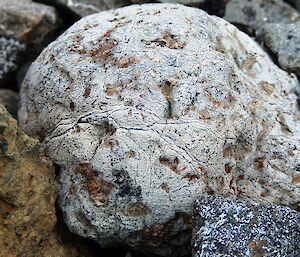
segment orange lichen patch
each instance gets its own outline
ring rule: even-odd
[[[109,202],[109,200],[108,196],[111,192],[114,186],[111,182],[105,181],[105,180],[101,178],[103,174],[98,172],[94,169],[93,169],[92,165],[88,163],[84,163],[77,165],[75,172],[80,173],[82,175],[86,178],[86,186],[89,193],[91,199],[96,206],[107,206]]]
[[[183,178],[188,180],[190,182],[195,182],[200,178],[199,175],[195,174],[185,174],[187,175],[183,176]]]
[[[262,247],[263,245],[263,241],[259,240],[255,240],[257,241],[253,241],[249,242],[248,246],[249,248],[252,252],[252,256],[255,257],[261,257],[265,256],[265,253]]]
[[[132,216],[136,217],[139,216],[143,216],[147,215],[150,211],[143,203],[141,203],[137,202],[139,203],[134,203],[129,206],[124,212],[124,215],[127,216]]]
[[[105,92],[108,96],[112,96],[116,94],[118,92],[116,88],[111,85],[107,85]]]
[[[298,174],[294,174],[292,177],[292,183],[295,184],[300,184],[300,173]]]
[[[210,112],[206,109],[200,112],[199,113],[199,119],[206,120],[212,119],[211,118]]]
[[[168,81],[167,81],[162,85],[161,90],[163,94],[167,99],[170,102],[174,102],[173,95],[172,97],[173,85]]]
[[[266,159],[266,157],[257,157],[259,158],[255,158],[253,162],[253,164],[255,169],[261,172],[263,171],[265,166],[264,163]]]
[[[162,190],[163,190],[168,193],[169,193],[170,189],[168,184],[166,183],[162,183],[160,186]]]
[[[185,44],[180,42],[179,41],[176,36],[173,35],[168,32],[164,32],[163,36],[162,38],[164,42],[165,42],[167,47],[171,49],[181,49],[185,47]]]
[[[275,85],[272,84],[265,81],[261,81],[263,82],[260,82],[260,85],[263,90],[269,95],[273,94],[273,93],[275,90]]]
[[[225,172],[228,174],[232,172],[232,168],[230,164],[226,163],[225,166]]]
[[[227,147],[223,149],[223,157],[231,157],[233,155],[234,151],[233,147]]]
[[[91,92],[91,87],[89,86],[85,88],[83,95],[85,97],[89,97]]]
[[[176,174],[180,174],[179,173],[178,167],[179,161],[178,157],[176,157],[172,160],[165,157],[160,157],[159,160],[162,165],[166,166],[176,173]]]

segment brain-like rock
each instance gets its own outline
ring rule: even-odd
[[[200,10],[179,5],[163,4],[154,4],[128,7],[89,16],[79,21],[45,49],[29,70],[22,87],[21,96],[20,123],[27,133],[39,135],[44,141],[49,156],[62,168],[59,204],[63,211],[66,222],[72,231],[86,237],[94,239],[102,245],[125,243],[135,247],[165,255],[176,256],[186,249],[181,246],[189,239],[191,224],[190,217],[194,200],[200,195],[211,194],[233,195],[262,203],[269,202],[297,207],[300,195],[300,126],[296,90],[299,85],[297,79],[278,68],[252,39],[222,19],[211,16]]]

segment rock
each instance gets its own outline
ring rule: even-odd
[[[4,106],[11,115],[15,118],[17,118],[18,106],[19,101],[19,97],[18,93],[8,89],[0,89],[0,104],[4,105]]]
[[[142,251],[168,256],[179,256],[188,250],[186,246],[190,238],[193,203],[199,195],[212,194],[233,195],[261,203],[276,203],[292,206],[299,204],[300,192],[300,125],[296,91],[299,84],[296,76],[288,74],[276,66],[264,51],[252,39],[224,20],[207,14],[199,9],[169,4],[150,4],[138,6],[134,5],[113,11],[104,12],[83,18],[47,47],[29,69],[21,89],[21,107],[19,113],[19,122],[28,134],[40,136],[50,158],[62,168],[60,183],[59,204],[64,214],[65,221],[72,232],[97,241],[100,245],[127,244]]]
[[[55,3],[63,6],[69,9],[75,13],[76,14],[82,17],[95,13],[106,10],[114,9],[131,4],[130,0],[71,0],[73,1],[65,0],[51,0]],[[43,1],[47,2],[47,0]]]
[[[263,205],[251,204],[246,201],[235,200],[219,196],[211,196],[199,199],[196,204],[193,231],[193,257],[201,257],[208,256],[212,257],[229,256],[291,256],[300,256],[300,213],[293,210],[287,207],[271,205]]]
[[[0,0],[0,35],[8,37],[12,37],[27,45],[29,48],[29,50],[34,50],[30,48],[40,48],[42,43],[52,34],[57,30],[60,21],[54,8],[52,7],[37,3],[35,3],[30,0]]]
[[[54,205],[57,193],[57,186],[54,181],[54,169],[51,164],[41,153],[38,141],[28,137],[17,127],[16,121],[12,119],[4,107],[0,104],[0,250],[0,256],[36,256],[35,251],[42,240],[48,237],[56,222],[55,209]]]
[[[20,57],[20,56],[23,52],[25,48],[25,45],[14,39],[3,37],[0,36],[0,81],[5,79],[10,74],[14,71],[16,70]]]
[[[258,32],[258,36],[265,44],[270,50],[278,56],[278,60],[281,67],[285,70],[296,73],[300,77],[300,21],[288,24],[283,23],[271,24],[267,24],[262,27]]]
[[[228,21],[232,23],[245,26],[253,30],[256,30],[262,27],[263,24],[268,23],[276,23],[283,22],[288,23],[300,20],[300,14],[296,10],[286,3],[280,0],[271,0],[273,1],[265,0],[256,0],[252,1],[244,0],[231,0],[226,4],[225,16],[224,18]]]

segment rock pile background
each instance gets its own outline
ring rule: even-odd
[[[98,12],[141,3],[179,3],[204,10],[210,14],[222,17],[252,37],[272,59],[272,62],[287,73],[278,70],[279,77],[290,76],[290,81],[300,77],[300,2],[296,0],[283,1],[279,0],[254,0],[250,1],[220,0],[161,0],[157,1],[135,0],[68,0],[0,0],[0,104],[5,105],[0,107],[0,256],[121,256],[157,256],[153,253],[169,255],[152,249],[161,248],[162,238],[167,238],[166,245],[177,251],[171,244],[186,246],[188,253],[191,248],[186,243],[190,234],[182,236],[182,242],[178,244],[178,237],[173,237],[174,228],[184,230],[186,223],[191,228],[192,218],[184,215],[175,216],[166,225],[167,229],[159,224],[148,231],[142,236],[136,235],[125,240],[126,244],[115,246],[111,249],[102,249],[90,239],[97,237],[85,232],[72,231],[88,239],[75,235],[68,230],[72,227],[67,213],[61,204],[54,205],[58,195],[59,179],[74,191],[73,183],[67,184],[71,179],[89,180],[95,170],[83,167],[72,178],[60,176],[62,170],[74,170],[75,166],[70,169],[70,163],[65,163],[65,156],[58,154],[54,156],[44,143],[47,127],[37,134],[33,129],[26,129],[26,133],[31,134],[35,139],[26,136],[7,111],[16,119],[19,102],[19,91],[29,67],[46,46],[67,30],[72,24],[81,18]],[[290,109],[291,115],[299,116],[299,106],[290,108],[287,103],[283,108],[285,115],[277,115],[277,121],[282,129],[281,133],[289,138],[288,143],[278,140],[283,143],[271,165],[276,170],[288,170],[293,173],[282,173],[274,179],[278,186],[274,192],[268,188],[268,183],[262,177],[258,179],[254,190],[260,191],[266,201],[276,205],[256,206],[253,202],[235,200],[243,198],[234,194],[242,188],[243,174],[233,174],[228,182],[232,198],[207,198],[198,201],[194,217],[193,248],[193,256],[219,256],[237,251],[245,251],[243,256],[249,256],[254,253],[260,256],[268,251],[275,251],[275,237],[282,236],[282,240],[291,246],[287,252],[280,252],[282,256],[297,256],[299,252],[299,218],[300,202],[299,195],[300,173],[299,155],[295,154],[298,150],[299,142],[299,131],[286,116],[286,110]],[[242,220],[245,216],[262,221],[256,227],[252,224],[242,227],[237,223],[219,227],[218,217],[234,215],[241,209],[246,211],[239,214]],[[224,234],[230,233],[234,225],[249,236],[244,246],[233,240],[220,244]],[[267,223],[279,233],[266,239],[263,234],[255,238],[256,230]],[[126,207],[136,220],[136,213],[144,212],[147,217],[148,208],[136,204]],[[175,158],[172,162],[166,158],[159,163],[172,171],[181,165]],[[85,214],[75,218],[89,228],[91,220],[87,214],[90,209],[80,209]],[[258,171],[264,168],[265,159],[256,156],[253,166]],[[273,92],[272,83],[261,85],[268,99]],[[291,217],[288,228],[282,225],[280,218]],[[229,173],[235,164],[231,162],[225,166],[224,172]],[[127,189],[119,174],[116,170],[115,179]],[[163,44],[168,45],[170,40],[174,43],[174,38],[165,36]],[[208,232],[213,228],[219,232],[213,239]],[[70,206],[68,198],[61,193],[61,201]],[[168,85],[163,88],[162,94],[170,94]],[[76,110],[78,102],[74,101],[69,107]],[[161,184],[166,193],[171,188],[166,184]],[[84,188],[77,193],[81,197],[85,195]],[[292,209],[276,206],[280,204],[289,205]],[[283,187],[279,181],[291,181]],[[89,89],[83,92],[83,97],[91,93]],[[93,185],[88,183],[89,191],[93,192]],[[284,229],[288,229],[291,235],[284,235]],[[125,60],[121,60],[121,65],[129,65]],[[108,93],[114,95],[114,89],[110,88]],[[251,195],[250,200],[261,201]],[[102,197],[94,201],[106,202]],[[172,102],[172,97],[167,96],[168,102]],[[93,235],[100,233],[93,228]],[[269,219],[271,213],[275,213],[274,218]],[[245,64],[252,67],[251,60]],[[224,47],[218,51],[229,51]],[[134,250],[145,250],[143,254]],[[260,149],[265,152],[272,148]],[[118,241],[125,242],[117,235]],[[290,91],[282,99],[287,99]],[[130,190],[132,199],[136,197]],[[23,129],[25,123],[20,119]],[[110,183],[105,184],[108,191]],[[40,61],[47,61],[40,56]],[[155,233],[156,242],[152,240]],[[38,140],[43,143],[42,149]],[[270,146],[276,141],[270,141]],[[207,113],[202,116],[208,118]],[[176,47],[181,46],[179,41]],[[259,209],[261,216],[257,215]],[[56,131],[58,136],[61,131]],[[65,225],[66,220],[69,228]]]

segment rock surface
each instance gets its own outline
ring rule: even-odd
[[[51,165],[41,153],[38,141],[30,138],[23,133],[17,126],[16,121],[12,119],[4,107],[0,104],[0,256],[35,256],[35,252],[40,242],[49,236],[56,222],[55,209],[54,205],[57,193],[57,186],[54,182],[54,169]]]
[[[1,84],[1,80],[4,80],[8,75],[14,71],[15,71],[18,66],[19,58],[20,60],[20,55],[24,52],[25,46],[25,45],[14,39],[10,38],[2,37],[0,35],[0,86]]]
[[[40,45],[45,39],[48,36],[56,30],[59,24],[59,19],[56,12],[54,8],[52,7],[37,3],[35,3],[30,0],[0,0],[0,35],[8,37],[12,37],[18,40],[31,48],[35,48],[40,46]]]
[[[280,0],[271,0],[273,1],[265,0],[255,0],[251,1],[245,0],[230,0],[226,6],[225,14],[224,18],[229,22],[245,26],[251,29],[256,30],[260,28],[267,23],[277,23],[282,22],[289,23],[295,21],[300,20],[300,14],[293,8],[288,4]]]
[[[126,243],[140,250],[172,256],[180,255],[187,250],[183,246],[189,239],[191,227],[191,217],[194,200],[200,195],[216,193],[226,195],[233,195],[262,203],[277,203],[294,206],[300,202],[300,126],[296,90],[299,83],[294,75],[290,75],[278,68],[252,39],[224,20],[207,14],[200,10],[179,5],[163,4],[154,5],[132,6],[89,16],[82,19],[46,48],[30,68],[21,89],[21,108],[19,112],[20,123],[27,133],[39,135],[44,141],[48,154],[62,169],[59,203],[63,211],[66,223],[73,232],[96,241],[103,246],[120,243]]]
[[[263,205],[251,204],[245,201],[235,200],[219,196],[209,196],[211,197],[202,198],[197,201],[194,215],[193,238],[193,257],[214,257],[237,256],[249,257],[254,256],[284,256],[289,257],[300,256],[300,213],[293,210],[287,207],[271,205]]]
[[[19,97],[18,93],[8,89],[0,89],[0,104],[4,105],[4,106],[11,115],[16,119],[17,117],[18,107],[19,101]]]
[[[278,60],[281,67],[285,70],[296,73],[300,77],[300,21],[295,23],[285,24],[286,23],[268,24],[264,25],[258,32],[258,36],[265,44],[268,48],[278,56]]]

